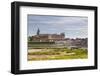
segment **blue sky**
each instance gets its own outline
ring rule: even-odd
[[[72,16],[57,16],[43,15],[28,15],[28,36],[31,36],[36,34],[38,28],[40,29],[40,33],[43,34],[55,34],[55,33],[59,34],[63,32],[65,33],[66,38],[86,38],[88,35],[88,17],[84,17]]]

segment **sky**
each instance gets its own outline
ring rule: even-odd
[[[88,17],[80,16],[56,16],[50,15],[52,16],[48,15],[34,15],[30,14],[32,15],[29,14],[27,18],[28,22],[28,36],[36,35],[38,28],[40,29],[40,34],[59,34],[63,32],[64,34],[65,32],[65,37],[68,38],[87,38],[88,36]]]

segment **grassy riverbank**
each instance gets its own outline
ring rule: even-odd
[[[38,60],[54,60],[67,59],[84,59],[88,58],[88,53],[86,49],[74,49],[60,48],[47,48],[43,49],[44,48],[40,49],[29,49],[28,52],[28,59],[29,61]]]

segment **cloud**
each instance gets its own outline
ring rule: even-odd
[[[41,32],[53,33],[64,32],[67,34],[71,35],[70,36],[74,35],[75,36],[81,36],[81,34],[77,34],[76,32],[77,32],[81,33],[85,35],[86,33],[86,37],[87,36],[86,32],[87,34],[88,24],[88,18],[86,17],[71,17],[67,16],[69,17],[65,16],[49,16],[35,15],[28,15],[28,27],[30,32],[28,33],[31,34],[37,31],[35,30],[38,28],[42,29],[41,30]],[[36,29],[33,31],[32,28]]]

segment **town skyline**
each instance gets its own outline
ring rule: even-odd
[[[65,37],[68,38],[87,38],[88,36],[88,18],[86,17],[74,17],[70,16],[72,17],[68,16],[70,17],[64,16],[51,16],[37,15],[28,15],[28,36],[31,36],[36,35],[38,29],[40,30],[40,34],[56,34],[65,33]]]

